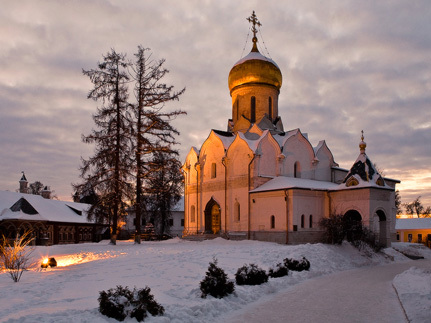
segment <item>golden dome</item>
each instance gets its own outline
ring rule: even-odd
[[[254,45],[252,51],[246,56],[240,60],[234,65],[229,74],[228,81],[229,89],[231,93],[233,89],[239,86],[247,84],[265,84],[273,86],[279,90],[282,84],[282,75],[280,69],[274,61],[262,55]]]

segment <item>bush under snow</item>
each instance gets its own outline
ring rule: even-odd
[[[267,282],[268,280],[268,276],[265,271],[254,264],[248,264],[250,265],[245,265],[238,269],[235,275],[236,284],[239,285],[259,285]]]
[[[107,291],[101,291],[98,299],[99,303],[99,310],[101,314],[115,319],[119,321],[123,321],[127,317],[135,318],[139,322],[143,321],[147,316],[147,312],[154,316],[163,315],[164,311],[163,307],[155,301],[153,296],[149,287],[146,287],[142,289],[138,289],[129,290],[128,287],[118,286],[114,289],[110,289]]]

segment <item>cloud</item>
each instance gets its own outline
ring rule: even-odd
[[[30,181],[39,180],[51,186],[60,197],[71,195],[70,183],[78,181],[79,157],[91,155],[92,147],[81,143],[81,133],[88,134],[93,126],[91,116],[99,104],[85,98],[92,85],[81,70],[93,68],[111,48],[125,52],[131,60],[138,45],[152,48],[155,59],[165,58],[169,73],[165,80],[179,90],[186,86],[186,93],[172,107],[185,109],[189,115],[176,119],[174,124],[181,132],[180,149],[182,159],[192,146],[200,147],[212,128],[225,130],[231,114],[231,101],[227,85],[228,74],[233,64],[250,50],[251,35],[245,47],[249,25],[246,19],[254,9],[263,25],[259,37],[262,53],[267,50],[282,70],[283,78],[279,107],[286,130],[296,128],[308,133],[313,146],[324,138],[341,167],[349,168],[357,156],[361,130],[365,131],[368,155],[390,176],[403,180],[401,196],[405,201],[412,200],[415,194],[422,195],[423,204],[431,205],[431,195],[428,184],[411,174],[419,174],[422,179],[430,176],[431,140],[431,40],[429,36],[431,5],[426,0],[409,2],[399,0],[389,2],[333,0],[329,1],[305,0],[300,2],[268,1],[197,1],[175,2],[166,0],[156,1],[86,1],[61,2],[47,1],[5,1],[0,14],[0,133],[1,189],[14,190],[18,185],[21,170],[25,170]]]

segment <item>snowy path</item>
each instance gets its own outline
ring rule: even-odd
[[[333,323],[358,322],[389,322],[394,323],[407,321],[391,283],[394,277],[413,266],[420,268],[431,268],[431,260],[421,260],[350,270],[308,280],[293,286],[288,291],[277,294],[277,296],[258,304],[252,304],[246,308],[241,309],[241,315],[233,313],[224,319],[225,322],[239,323],[245,322],[249,323],[274,322],[329,322]]]

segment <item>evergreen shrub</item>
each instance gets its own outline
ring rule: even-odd
[[[131,290],[127,287],[117,286],[116,289],[110,289],[107,291],[101,291],[98,299],[99,303],[99,310],[101,314],[115,319],[122,322],[127,316],[134,318],[139,322],[143,321],[147,316],[147,312],[154,316],[160,315],[164,315],[164,308],[154,300],[154,296],[150,293],[151,289],[148,287],[141,289],[135,289]]]
[[[236,284],[239,285],[259,285],[267,282],[268,281],[268,277],[267,273],[256,265],[254,264],[248,264],[250,265],[245,265],[238,269],[235,275]]]
[[[310,262],[304,257],[300,260],[298,260],[287,258],[284,259],[284,264],[289,270],[296,271],[302,271],[307,270],[307,272],[310,268]]]
[[[268,272],[268,276],[272,278],[276,278],[286,276],[288,275],[289,269],[283,264],[285,263],[279,263],[274,267],[276,268],[270,268]]]
[[[204,298],[208,295],[218,298],[222,298],[234,292],[234,283],[228,280],[228,277],[224,270],[217,266],[217,259],[213,259],[213,262],[210,262],[208,269],[204,278],[200,283],[201,297]]]

